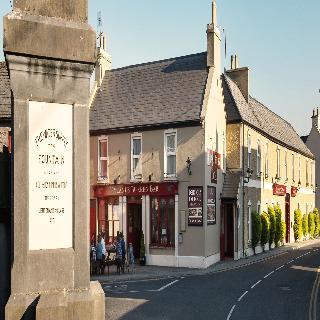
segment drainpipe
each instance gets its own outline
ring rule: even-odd
[[[242,207],[243,225],[242,230],[243,250],[243,258],[245,255],[245,250],[244,245],[245,247],[245,240],[244,227],[245,223],[244,210],[244,194],[245,196],[244,187],[244,175],[245,171],[244,168],[244,125],[242,122],[242,136],[243,134],[242,141]]]

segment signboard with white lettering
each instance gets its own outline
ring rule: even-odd
[[[39,102],[30,102],[29,105],[29,250],[38,250],[68,248],[72,247],[72,240],[73,208],[72,204],[73,198],[73,129],[73,107],[70,105]]]
[[[196,187],[188,187],[188,225],[191,226],[202,226],[203,224],[203,187],[199,186],[194,186]]]

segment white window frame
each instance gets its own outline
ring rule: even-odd
[[[262,172],[261,159],[261,144],[259,138],[257,141],[257,176],[260,177]]]
[[[251,145],[252,147],[251,135],[250,131],[248,131],[247,140],[247,148],[248,152],[247,165],[248,169],[251,169],[251,160],[252,162],[251,155]]]
[[[292,154],[292,159],[291,163],[292,167],[292,181],[295,182],[295,156],[293,152]]]
[[[265,177],[267,178],[269,175],[269,159],[268,155],[269,151],[268,148],[269,150],[269,146],[268,142],[266,142],[265,149]]]
[[[251,242],[252,238],[251,220],[252,207],[251,206],[251,202],[249,199],[248,204],[248,241]]]
[[[277,146],[277,175],[278,179],[281,178],[280,161],[281,163],[281,150],[279,146]]]
[[[309,161],[310,160],[306,159],[306,186],[309,186]]]
[[[286,149],[285,151],[285,179],[287,182],[288,178],[288,153]]]
[[[301,183],[302,183],[301,180],[301,156],[299,156],[298,160],[299,158],[298,162],[299,160],[299,180],[297,180]]]
[[[131,134],[131,151],[130,155],[131,163],[131,171],[130,169],[131,175],[131,181],[141,181],[142,179],[142,133],[136,133],[138,132]],[[133,155],[133,140],[136,139],[140,139],[141,147],[141,151],[140,155]],[[141,169],[140,177],[135,176],[133,170],[133,159],[135,158],[141,160],[137,163],[140,163],[140,171]]]
[[[101,136],[99,137],[98,138],[98,181],[101,182],[108,182],[109,180],[109,144],[109,140],[108,136]],[[100,157],[100,142],[102,141],[107,143],[107,156],[105,157]],[[106,161],[107,161],[107,177],[102,177],[101,174],[101,160]]]
[[[177,177],[177,147],[178,149],[177,142],[177,130],[175,129],[169,129],[164,131],[164,179],[169,180],[175,180]],[[171,155],[174,155],[176,158],[176,172],[173,174],[167,174],[167,157]],[[167,136],[170,135],[175,135],[175,152],[167,152]]]
[[[311,160],[310,163],[310,167],[311,181],[311,186],[315,185],[314,184],[313,179],[313,160]]]

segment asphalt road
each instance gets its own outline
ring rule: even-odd
[[[313,320],[320,319],[318,288],[320,284],[320,274],[318,270],[320,263],[320,245],[287,252],[280,256],[239,269],[208,275],[136,281],[113,284],[104,282],[102,285],[106,293],[106,319],[111,320],[120,319],[127,320],[144,319],[148,320],[173,319],[195,320],[206,319],[221,319],[225,320],[236,319],[264,319],[281,320],[288,319],[292,320],[299,319]]]

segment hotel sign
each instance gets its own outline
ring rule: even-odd
[[[72,247],[72,242],[73,208],[72,204],[73,198],[73,147],[73,109],[71,105],[37,102],[29,102],[29,125],[28,129],[29,151],[29,250],[41,250],[67,248]]]
[[[284,185],[274,184],[273,187],[273,195],[282,196],[284,196],[286,193],[286,186]]]

